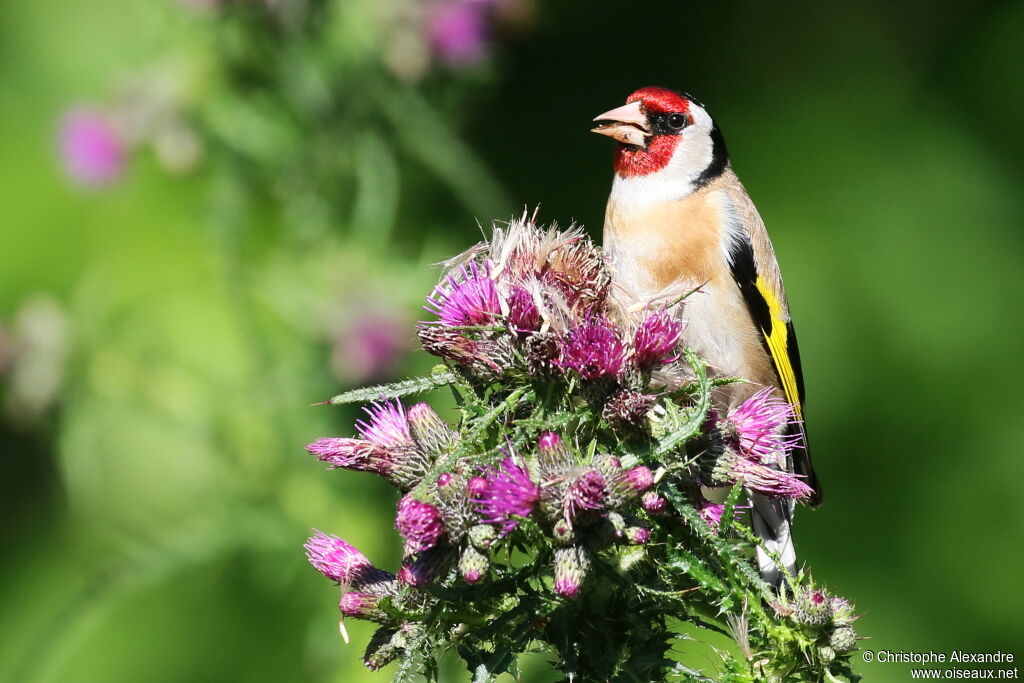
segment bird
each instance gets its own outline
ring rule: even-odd
[[[790,404],[797,419],[787,429],[803,448],[794,448],[784,466],[802,476],[813,492],[807,502],[814,508],[822,502],[822,491],[811,462],[804,420],[804,383],[796,335],[774,248],[758,210],[733,169],[722,132],[702,104],[685,92],[659,87],[644,87],[627,96],[626,104],[594,117],[601,124],[591,130],[618,141],[613,164],[615,173],[603,225],[603,247],[615,277],[629,291],[651,295],[683,283],[697,289],[684,303],[684,344],[702,357],[716,375],[745,378],[749,383],[728,385],[717,390],[714,399],[719,408],[730,409],[765,387]],[[780,586],[785,572],[795,573],[796,555],[791,532],[794,501],[769,498],[751,491],[751,519],[755,532],[763,539],[767,552],[758,546],[758,564],[765,581]]]

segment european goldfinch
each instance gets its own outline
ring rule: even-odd
[[[593,119],[609,122],[592,130],[619,141],[614,162],[615,175],[604,222],[604,248],[617,278],[629,290],[647,296],[680,284],[700,288],[684,302],[685,344],[704,358],[717,375],[745,378],[749,383],[724,386],[714,397],[719,409],[728,410],[767,386],[791,404],[799,422],[789,428],[798,433],[804,447],[794,449],[785,467],[801,475],[814,492],[808,503],[816,507],[821,501],[821,491],[812,467],[803,424],[804,387],[797,342],[773,246],[757,209],[731,167],[722,133],[702,105],[687,94],[656,87],[645,87],[629,95],[626,104]],[[796,559],[790,529],[794,502],[769,498],[751,492],[753,526],[770,552],[758,551],[761,572],[771,583],[781,583],[781,567],[794,572]]]

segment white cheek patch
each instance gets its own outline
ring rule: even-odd
[[[689,112],[694,122],[684,130],[669,162],[663,169],[647,175],[624,178],[616,174],[612,187],[611,198],[616,204],[626,210],[637,209],[654,204],[681,199],[696,190],[696,181],[711,164],[714,158],[714,144],[711,138],[711,131],[714,125],[709,115],[701,107],[693,106]]]

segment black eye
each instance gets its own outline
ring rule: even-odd
[[[678,113],[673,113],[668,117],[667,122],[670,127],[674,129],[681,129],[687,125],[688,121],[686,115]]]

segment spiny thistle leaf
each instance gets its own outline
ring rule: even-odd
[[[362,402],[369,402],[385,398],[392,399],[427,391],[450,385],[457,381],[457,376],[449,370],[441,369],[422,377],[411,378],[393,383],[356,389],[337,395],[325,402],[331,405],[341,405]]]

